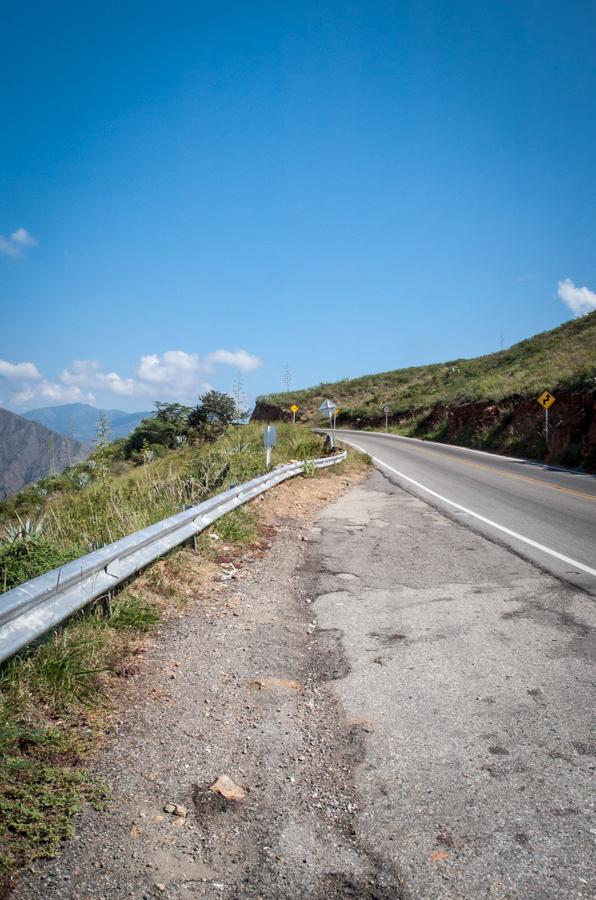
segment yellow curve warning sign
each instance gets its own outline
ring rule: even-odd
[[[555,397],[550,392],[545,390],[537,399],[537,401],[543,408],[548,409],[555,403]]]

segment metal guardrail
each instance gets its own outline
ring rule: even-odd
[[[4,662],[20,650],[55,627],[94,600],[107,595],[117,586],[168,551],[195,536],[223,515],[271,488],[304,471],[305,462],[296,462],[281,466],[255,479],[221,493],[199,504],[22,584],[0,595],[0,662]],[[346,451],[330,457],[313,460],[311,464],[320,469],[339,463],[346,458]]]

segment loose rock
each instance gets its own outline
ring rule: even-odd
[[[213,792],[219,794],[228,800],[235,801],[241,800],[246,796],[246,792],[227,775],[221,775],[209,789]]]

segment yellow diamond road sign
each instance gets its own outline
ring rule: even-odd
[[[297,412],[299,409],[299,407],[295,404],[294,404],[290,407],[290,411],[293,413]]]
[[[554,403],[556,398],[549,392],[545,390],[536,401],[546,409],[549,409]]]

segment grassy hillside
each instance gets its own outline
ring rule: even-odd
[[[568,322],[555,329],[524,340],[503,351],[471,359],[457,359],[442,363],[407,368],[319,385],[287,394],[278,393],[259,398],[260,402],[287,409],[294,402],[300,407],[300,417],[304,420],[320,420],[318,409],[322,400],[327,397],[335,401],[347,417],[380,416],[384,405],[390,405],[393,416],[428,409],[438,403],[461,403],[480,400],[495,402],[513,395],[528,397],[538,396],[545,388],[552,390],[584,384],[592,384],[596,374],[596,311],[582,318]]]

